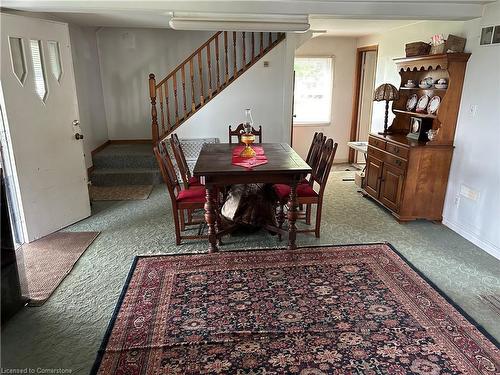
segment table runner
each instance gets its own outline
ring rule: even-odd
[[[232,164],[235,165],[250,169],[257,166],[265,164],[269,161],[268,160],[264,152],[263,147],[259,146],[252,146],[252,148],[255,152],[257,156],[250,158],[241,157],[240,155],[243,150],[246,147],[241,145],[237,146],[233,149],[232,156]]]

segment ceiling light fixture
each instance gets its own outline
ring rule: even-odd
[[[306,15],[273,15],[251,14],[226,14],[204,13],[182,13],[174,12],[169,23],[170,27],[177,30],[234,31],[251,31],[274,32],[304,32],[308,30],[310,26]]]

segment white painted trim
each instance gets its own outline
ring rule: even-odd
[[[500,248],[494,244],[488,241],[479,238],[477,234],[472,232],[469,228],[467,228],[461,224],[443,218],[442,224],[449,228],[461,236],[487,252],[491,255],[500,260]]]

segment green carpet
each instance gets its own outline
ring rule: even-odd
[[[192,252],[204,252],[208,245],[203,241],[192,241],[180,246],[174,244],[174,231],[168,194],[163,186],[156,186],[148,200],[115,202],[94,202],[92,217],[70,227],[70,231],[101,231],[101,235],[96,239],[53,295],[42,307],[26,308],[8,322],[2,331],[2,367],[7,368],[68,368],[75,374],[88,374],[135,255]],[[321,238],[317,240],[311,235],[298,235],[299,245],[364,243],[388,241],[434,283],[498,340],[500,336],[500,317],[478,295],[500,295],[500,261],[475,246],[444,226],[422,221],[400,225],[384,210],[371,201],[359,195],[353,182],[343,182],[341,177],[350,176],[353,172],[337,172],[332,175],[325,200]],[[244,249],[282,246],[274,236],[262,232],[248,237],[228,237],[224,249]]]

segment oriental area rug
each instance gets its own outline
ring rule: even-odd
[[[498,374],[500,370],[500,355],[497,343],[488,338],[420,275],[388,244],[304,248],[292,251],[270,250],[191,255],[138,257],[135,261],[93,368],[93,373],[104,374],[291,374],[317,375],[322,374]]]

